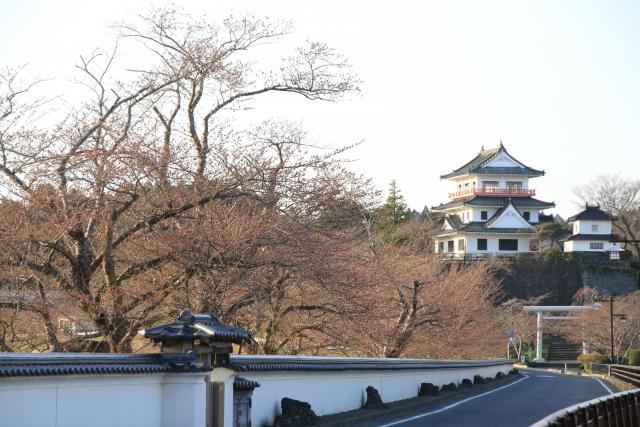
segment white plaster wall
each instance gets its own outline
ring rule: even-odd
[[[460,253],[477,254],[509,254],[516,253],[515,251],[499,251],[499,238],[518,238],[518,249],[517,253],[522,253],[529,252],[529,247],[530,237],[518,237],[502,236],[498,237],[493,234],[489,234],[485,235],[481,234],[473,234],[464,236],[466,250],[462,252],[457,250],[457,243],[458,238],[454,238],[455,244],[454,248],[456,249],[453,253],[460,254]],[[487,250],[478,251],[477,247],[477,238],[487,238]],[[435,243],[435,250],[437,254],[437,241],[443,241],[445,248],[444,254],[451,253],[447,251],[447,239],[434,239]]]
[[[472,215],[473,221],[485,221],[492,217],[495,213],[497,210],[497,208],[474,207],[473,209],[472,207]],[[487,211],[487,219],[483,220],[482,218],[481,220],[481,211]]]
[[[531,227],[525,219],[521,217],[517,209],[512,206],[508,206],[505,210],[488,228],[529,228]]]
[[[466,243],[466,238],[463,236],[449,236],[445,237],[439,238],[434,238],[435,250],[436,254],[438,251],[438,242],[444,242],[444,254],[448,254],[452,253],[457,254],[465,253],[467,251],[462,249],[462,251],[458,249],[458,240],[464,239]],[[451,239],[454,243],[454,251],[452,252],[448,251],[448,243]],[[465,247],[466,249],[466,244]]]
[[[473,207],[471,210],[472,221],[486,221],[481,218],[481,211],[487,211],[487,220],[493,216],[497,210],[497,208]],[[539,222],[539,211],[536,209],[517,209],[521,213],[526,211],[530,212],[530,222],[535,223]]]
[[[497,237],[494,235],[487,235],[475,234],[467,237],[467,253],[482,254],[505,254],[516,253],[512,251],[499,251],[499,238],[512,238],[508,236]],[[517,237],[518,241],[518,253],[529,252],[529,245],[530,237]],[[478,251],[477,247],[477,238],[487,238],[487,250]]]
[[[581,220],[574,223],[574,231],[577,225],[577,233],[582,234],[612,234],[612,221],[585,221]],[[592,229],[592,225],[598,225],[598,231],[593,233]],[[576,234],[575,230],[573,234]]]
[[[41,377],[24,377],[8,378],[0,380],[0,425],[15,427],[167,427],[175,426],[204,427],[205,409],[204,375],[195,376],[187,374],[191,378],[182,378],[178,381],[182,386],[175,390],[175,378],[160,374],[141,375],[92,375]],[[168,419],[162,408],[172,409],[173,420]],[[172,379],[165,383],[168,377]]]
[[[361,408],[366,400],[366,387],[370,385],[377,388],[384,402],[390,402],[417,396],[420,384],[424,382],[429,382],[440,386],[452,382],[457,384],[466,378],[473,380],[475,373],[487,377],[494,377],[499,371],[506,374],[512,368],[512,364],[475,368],[420,370],[321,372],[238,372],[242,377],[260,382],[261,386],[254,390],[252,401],[252,425],[258,427],[272,425],[276,416],[280,413],[280,400],[285,397],[308,402],[316,414],[321,415],[337,413]]]
[[[510,156],[508,154],[502,153],[492,160],[484,166],[491,167],[521,167],[523,166]]]
[[[512,176],[492,175],[478,175],[478,183],[476,184],[478,188],[484,188],[483,181],[498,181],[498,188],[503,189],[507,189],[507,181],[512,182],[521,182],[523,190],[529,190],[529,178],[520,176],[516,177]]]
[[[595,241],[581,240],[572,241],[572,250],[575,251],[599,252],[604,252],[610,245],[610,243],[605,241]],[[590,243],[594,242],[603,243],[603,249],[590,249]],[[566,243],[570,243],[565,241],[565,251],[567,251],[566,247]]]
[[[570,252],[574,251],[574,241],[565,241],[563,245],[563,248],[564,252]]]

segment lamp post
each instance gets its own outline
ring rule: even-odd
[[[614,348],[615,350],[614,341],[614,318],[619,316],[621,323],[625,323],[626,319],[625,314],[614,314],[614,308],[613,310],[614,302],[614,298],[611,294],[608,300],[610,307],[610,354],[611,364],[615,364],[615,355]],[[605,300],[598,300],[601,301],[607,301]]]

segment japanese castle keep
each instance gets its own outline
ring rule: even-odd
[[[453,183],[454,189],[449,195],[450,201],[432,208],[432,211],[446,214],[442,229],[434,235],[435,247],[436,252],[457,256],[467,254],[512,254],[530,251],[530,240],[534,232],[534,226],[539,220],[540,211],[556,206],[551,202],[545,202],[534,198],[536,191],[529,186],[529,179],[545,175],[543,171],[534,169],[522,163],[509,154],[501,142],[498,148],[482,150],[476,157],[461,167],[439,178]]]

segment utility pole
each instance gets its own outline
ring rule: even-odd
[[[611,363],[614,364],[614,330],[613,321],[614,317],[613,310],[613,303],[614,301],[612,293],[610,296],[610,331],[611,359]]]

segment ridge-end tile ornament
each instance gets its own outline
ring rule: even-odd
[[[229,361],[229,354],[233,352],[232,344],[241,344],[250,340],[253,334],[245,329],[224,324],[212,313],[194,313],[188,310],[180,312],[177,321],[149,328],[141,331],[140,334],[161,345],[161,351],[169,353],[180,353],[195,352],[200,362],[204,364],[208,363],[217,366],[227,365]]]

